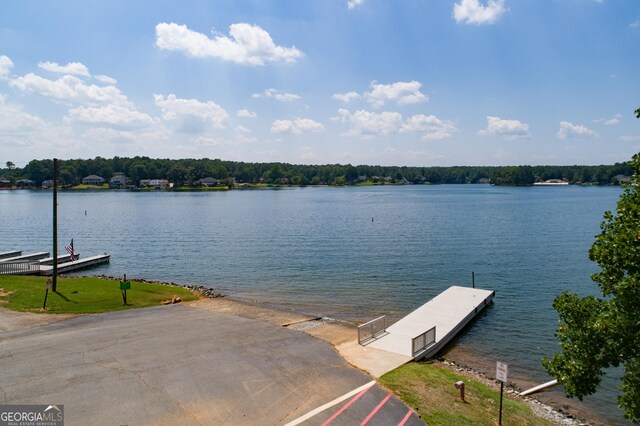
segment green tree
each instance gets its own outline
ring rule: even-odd
[[[640,424],[640,189],[640,154],[635,154],[630,163],[633,171],[632,182],[618,200],[615,217],[609,210],[605,213],[599,234],[589,252],[590,259],[598,264],[601,271],[592,275],[592,280],[599,285],[602,297],[587,296],[583,298],[565,291],[554,301],[553,306],[559,313],[559,325],[555,334],[561,344],[561,352],[554,354],[551,360],[544,358],[543,363],[550,375],[562,382],[566,396],[582,398],[596,391],[606,368],[624,366],[621,388],[623,392],[617,403],[625,410],[625,417]]]
[[[13,170],[15,168],[15,164],[13,162],[9,161],[7,161],[6,164],[6,168],[10,170]]]

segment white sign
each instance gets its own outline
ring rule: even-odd
[[[507,382],[508,368],[508,364],[504,363],[498,361],[496,367],[496,379],[501,382],[505,383]]]

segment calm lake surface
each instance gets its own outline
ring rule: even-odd
[[[598,293],[589,276],[598,269],[588,258],[588,251],[597,233],[605,210],[613,210],[623,189],[614,187],[496,187],[485,185],[444,185],[438,186],[307,188],[194,193],[96,191],[59,193],[59,253],[72,237],[81,256],[110,252],[111,263],[80,274],[123,276],[207,285],[236,298],[352,321],[371,319],[383,313],[398,318],[454,284],[471,285],[471,272],[475,270],[477,287],[496,290],[495,303],[458,339],[452,352],[493,375],[497,359],[509,363],[510,378],[539,383],[549,380],[539,361],[559,348],[553,335],[558,319],[551,301],[565,288],[583,295]],[[52,193],[44,191],[0,191],[0,215],[3,219],[0,251],[22,248],[23,252],[51,251]],[[616,386],[610,379],[600,393],[585,402],[609,424],[623,424],[621,412],[615,408]]]

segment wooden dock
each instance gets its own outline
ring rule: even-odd
[[[108,263],[110,260],[110,254],[102,254],[104,255],[99,255],[62,263],[57,264],[57,273],[63,273],[85,268],[95,265],[104,263]],[[40,275],[53,275],[53,266],[47,265],[40,265]]]
[[[384,330],[368,341],[365,346],[418,359],[432,357],[440,350],[480,312],[494,297],[495,291],[455,286],[452,286],[428,302]]]

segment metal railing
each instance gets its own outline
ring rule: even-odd
[[[435,343],[436,339],[436,326],[419,335],[412,339],[412,356],[415,357]]]
[[[30,274],[37,274],[40,270],[40,265],[38,261],[28,260],[24,261],[12,261],[0,262],[0,275],[7,275]]]
[[[386,333],[386,316],[382,316],[377,318],[359,326],[358,327],[358,342],[361,346],[365,343],[375,339],[382,334]]]

